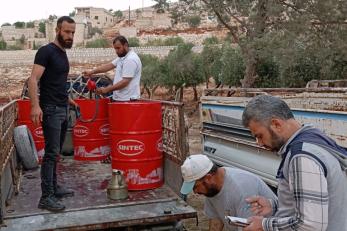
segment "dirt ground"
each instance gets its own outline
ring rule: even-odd
[[[203,205],[204,197],[193,193],[188,195],[187,203],[197,210],[198,214],[198,222],[194,219],[185,220],[184,224],[185,228],[190,231],[208,231],[208,221],[207,217],[203,214]],[[188,113],[189,128],[188,132],[189,136],[189,144],[190,154],[201,153],[202,149],[201,139],[200,132],[200,120],[198,110],[194,110],[196,111],[191,113],[190,108],[187,108],[186,113]]]
[[[8,102],[12,99],[20,98],[21,92],[26,79],[29,77],[31,71],[32,65],[24,65],[26,66],[14,67],[0,67],[0,106]],[[188,129],[189,147],[189,154],[201,153],[202,149],[200,131],[200,121],[198,108],[199,104],[193,101],[193,93],[192,89],[185,89],[184,94],[185,111],[188,121],[189,131]],[[203,212],[203,203],[204,197],[190,193],[187,200],[188,204],[195,208],[198,212],[198,223],[196,219],[189,219],[184,221],[185,229],[191,231],[203,231],[208,230],[208,221]],[[98,65],[94,64],[72,64],[70,70],[70,74],[79,75],[84,69],[91,69]],[[157,99],[170,100],[165,89],[157,89],[154,98]],[[204,86],[198,88],[199,95],[201,95],[202,87]],[[112,73],[108,73],[109,77],[113,75]],[[145,93],[142,97],[146,97]]]

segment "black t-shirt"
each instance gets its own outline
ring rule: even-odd
[[[35,58],[34,63],[45,67],[43,74],[40,80],[40,104],[50,104],[54,105],[63,106],[67,105],[68,101],[68,95],[66,85],[68,75],[69,71],[69,64],[66,52],[61,49],[53,43],[50,43],[45,46],[41,47],[37,52]]]

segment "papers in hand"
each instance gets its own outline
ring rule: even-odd
[[[225,218],[231,226],[232,225],[241,227],[245,227],[249,225],[249,222],[248,224],[247,219],[243,218],[236,217],[230,216],[225,216]]]

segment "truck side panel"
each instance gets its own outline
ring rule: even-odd
[[[277,184],[275,178],[280,161],[280,157],[276,153],[272,153],[257,145],[249,130],[243,127],[242,122],[242,113],[245,106],[252,97],[208,97],[206,96],[201,98],[201,106],[200,110],[201,114],[203,145],[204,153],[210,157],[218,164],[224,166],[233,166],[250,171],[258,175],[271,185],[275,186]],[[347,147],[347,112],[346,94],[317,94],[311,93],[288,96],[288,95],[281,96],[288,104],[291,107],[295,117],[299,122],[312,124],[323,131],[341,145]]]

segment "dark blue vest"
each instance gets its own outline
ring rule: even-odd
[[[282,160],[279,167],[276,178],[284,178],[283,173],[283,165],[285,161],[287,155],[290,151],[289,163],[294,156],[298,154],[302,154],[307,155],[317,160],[321,165],[324,171],[325,178],[327,175],[327,169],[325,165],[317,156],[312,153],[302,150],[303,143],[309,143],[317,145],[323,148],[327,149],[327,151],[332,150],[341,155],[347,156],[347,149],[339,145],[331,138],[318,129],[314,128],[308,128],[310,129],[304,130],[297,135],[288,145],[282,157]]]

